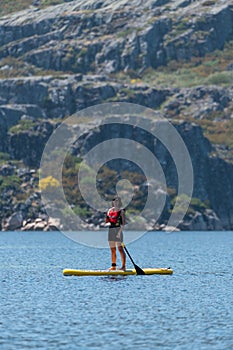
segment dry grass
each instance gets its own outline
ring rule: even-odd
[[[1,0],[0,7],[0,16],[4,16],[4,15],[22,10],[26,9],[27,8],[32,4],[32,0],[16,0],[18,1],[12,0]]]
[[[32,5],[33,1],[31,0],[1,0],[0,5],[0,17],[8,14],[12,13],[29,8]],[[47,6],[60,4],[66,2],[63,0],[41,0],[40,2],[39,8],[47,7]]]
[[[221,51],[217,50],[201,58],[194,58],[189,62],[183,62],[171,61],[165,66],[160,67],[156,70],[148,69],[144,74],[141,79],[148,84],[158,85],[168,87],[191,87],[199,85],[211,85],[230,86],[233,82],[233,71],[228,69],[229,65],[232,64],[233,50],[233,40],[225,45],[225,49]]]

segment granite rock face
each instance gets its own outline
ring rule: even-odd
[[[117,0],[111,1],[107,0],[68,1],[42,10],[35,6],[21,12],[0,18],[0,60],[9,60],[2,69],[6,78],[0,80],[0,122],[9,127],[17,123],[23,114],[39,118],[62,118],[88,106],[108,101],[126,101],[141,104],[153,108],[159,108],[167,100],[165,111],[168,117],[184,112],[184,116],[204,117],[213,110],[221,111],[232,103],[232,91],[215,88],[206,89],[201,87],[193,91],[183,90],[177,91],[150,86],[116,83],[111,77],[111,73],[135,70],[141,72],[150,67],[155,68],[166,64],[171,60],[189,60],[193,57],[201,57],[214,50],[223,48],[225,43],[233,37],[233,7],[231,1],[214,0],[169,0]],[[7,78],[8,74],[12,77],[12,58],[24,66],[24,77]],[[35,77],[31,72],[31,66],[38,70]],[[48,75],[49,70],[57,71],[57,75]]]
[[[201,201],[208,202],[212,211],[207,210],[203,213],[196,213],[195,216],[187,217],[184,223],[180,224],[181,229],[199,230],[220,229],[232,230],[233,226],[233,204],[232,200],[233,192],[233,165],[218,157],[212,155],[214,148],[204,136],[201,127],[188,122],[181,122],[173,124],[184,141],[191,157],[193,170],[194,180],[193,197],[197,198]],[[140,142],[153,153],[161,165],[166,178],[168,188],[178,188],[176,169],[167,150],[161,143],[154,141],[150,134],[146,135],[139,130],[134,130],[133,135],[130,129],[120,127],[118,130],[114,124],[112,127],[108,125],[106,129],[97,128],[97,131],[86,131],[77,145],[73,145],[73,153],[82,157],[91,149],[109,138],[109,135],[114,135],[114,138],[129,138],[129,135],[133,136],[133,140]],[[12,159],[17,159],[23,161],[26,166],[38,168],[44,147],[57,124],[49,122],[40,122],[27,131],[23,130],[16,133],[6,133],[5,147],[8,151]],[[18,213],[20,208],[15,207],[12,195],[12,191],[4,192],[0,195],[6,204],[1,209],[2,212]],[[1,167],[0,176],[7,177],[12,176],[15,172],[14,166],[6,165]],[[19,215],[15,215],[8,220],[8,226],[12,227],[19,218]],[[166,212],[160,219],[161,224],[165,221],[169,210],[170,202],[168,201]],[[20,217],[22,222],[26,217],[31,204],[27,202],[27,210],[23,209],[25,215]],[[25,179],[25,186],[31,183],[32,179],[30,174],[29,179]],[[40,199],[37,197],[38,209],[43,206]],[[155,126],[156,122],[151,122],[151,131]],[[137,171],[129,164],[128,168],[132,171]],[[122,164],[116,164],[119,171]],[[152,222],[150,227],[153,228]],[[98,127],[98,120],[96,124]]]
[[[222,229],[229,230],[233,229],[233,204],[232,200],[233,190],[233,164],[226,162],[218,157],[211,155],[214,149],[210,142],[203,135],[201,127],[185,121],[173,124],[185,143],[191,159],[194,179],[192,196],[199,199],[203,202],[209,203],[211,209],[206,209],[201,213],[197,211],[195,215],[187,216],[184,223],[180,223],[180,228],[188,230],[218,230]],[[129,134],[133,140],[143,144],[148,149],[152,152],[161,165],[166,178],[166,184],[168,188],[173,188],[177,190],[180,185],[177,176],[177,169],[166,146],[156,140],[149,134],[145,134],[145,131],[129,126],[117,126],[113,124],[97,128],[94,132],[84,134],[83,139],[76,145],[75,152],[78,156],[83,156],[91,149],[96,146],[109,139],[109,135],[114,135],[114,138],[129,138]],[[167,208],[160,218],[160,224],[165,221],[168,214],[170,204],[168,200]],[[150,129],[159,128],[157,121],[151,122]],[[121,161],[112,166],[116,170],[122,168]],[[129,162],[127,168],[136,171]],[[180,160],[182,163],[183,154],[180,154]]]
[[[187,117],[191,116],[196,119],[200,119],[207,118],[210,113],[215,112],[226,112],[226,118],[231,118],[231,113],[233,106],[233,88],[227,88],[215,86],[210,87],[202,86],[191,88],[171,88],[151,87],[150,85],[142,84],[138,85],[133,83],[120,83],[105,79],[101,76],[95,77],[76,75],[65,75],[55,79],[51,77],[33,77],[9,79],[0,79],[0,97],[1,101],[0,108],[0,122],[3,128],[9,128],[19,122],[23,115],[27,115],[39,120],[48,118],[52,119],[61,118],[71,115],[77,111],[91,106],[105,102],[128,102],[138,104],[155,109],[162,109],[162,113],[169,118],[175,118],[180,116]]]
[[[198,199],[203,202],[209,203],[210,209],[206,209],[202,212],[197,211],[192,215],[187,215],[184,221],[178,227],[183,230],[231,230],[233,227],[233,204],[232,200],[233,190],[233,165],[219,158],[212,155],[213,148],[209,141],[203,136],[202,129],[196,125],[185,121],[174,124],[176,129],[184,141],[191,157],[194,177],[193,197]],[[152,152],[161,165],[166,178],[166,183],[168,188],[178,189],[179,184],[176,172],[176,167],[171,160],[171,155],[164,145],[153,138],[151,134],[128,125],[124,127],[113,124],[102,127],[98,127],[90,132],[88,128],[83,132],[83,136],[77,143],[73,145],[72,152],[78,156],[83,156],[91,149],[109,138],[109,135],[114,135],[114,138],[124,138],[128,139],[132,136],[134,141],[141,143]],[[3,229],[18,228],[23,227],[24,230],[30,229],[39,229],[41,224],[48,231],[46,212],[41,201],[39,193],[35,192],[26,202],[15,205],[12,195],[12,193],[9,189],[8,192],[3,192],[1,196],[5,203],[2,207],[2,213],[7,212],[11,213],[7,220],[3,220]],[[37,162],[40,157],[38,152],[42,152],[45,143],[54,129],[54,124],[45,121],[40,127],[40,132],[36,133],[23,131],[8,138],[12,152],[19,152],[14,154],[15,158],[22,159],[29,167],[38,166]],[[155,226],[153,219],[147,223],[147,229],[161,229],[167,221],[169,209],[171,204],[168,196],[165,209]],[[25,171],[17,175],[24,179],[24,186],[31,186],[36,179],[33,171]],[[15,166],[7,165],[0,167],[0,176],[12,176],[15,172]],[[35,221],[28,221],[27,214],[31,209],[32,202],[34,205],[34,211],[33,216],[41,218],[40,224],[35,225]],[[121,168],[121,162],[120,160],[112,165],[115,170]],[[92,217],[91,222],[87,222],[86,229],[91,228],[96,217]],[[158,128],[157,121],[151,121],[150,129]],[[126,168],[132,171],[136,171],[130,162]],[[92,121],[98,125],[98,121]],[[38,131],[38,127],[35,127],[35,131]],[[100,226],[102,218],[98,223]],[[41,148],[35,146],[39,144]]]
[[[230,38],[233,32],[232,23],[232,5],[230,1],[188,1],[150,0],[144,1],[132,0],[98,1],[89,0],[85,1],[74,1],[40,10],[36,8],[23,11],[18,14],[0,19],[0,58],[11,56],[45,69],[52,69],[77,73],[93,72],[98,73],[108,73],[131,69],[144,69],[151,66],[155,68],[171,59],[189,59],[193,56],[201,56],[216,49],[222,49],[226,40]]]
[[[186,222],[181,224],[181,229],[233,229],[233,178],[232,163],[216,156],[215,148],[203,135],[201,128],[187,120],[204,120],[216,112],[216,120],[222,116],[227,120],[232,120],[233,100],[233,86],[227,88],[216,86],[200,86],[192,88],[163,88],[140,83],[121,83],[113,78],[112,73],[136,71],[140,73],[150,67],[154,69],[173,60],[189,60],[193,57],[201,57],[217,49],[223,49],[225,43],[233,38],[233,7],[231,1],[215,0],[130,0],[77,0],[39,10],[39,2],[34,2],[35,6],[16,14],[5,16],[0,19],[0,61],[5,61],[5,66],[1,68],[5,78],[0,79],[0,151],[10,156],[11,160],[20,160],[29,168],[39,167],[43,147],[59,121],[87,107],[106,102],[129,102],[152,108],[162,116],[170,119],[184,140],[192,158],[195,179],[193,196],[203,201],[209,201],[210,209],[187,218]],[[14,207],[12,193],[3,191],[4,207],[0,204],[1,211],[5,213],[1,218],[9,218],[7,222],[17,226],[22,224],[21,212],[24,220],[31,204],[27,203],[27,210]],[[167,153],[158,148],[154,150],[162,164],[168,165],[164,169],[167,177],[168,185],[176,187],[174,171],[169,165],[169,157]],[[13,66],[11,60],[15,60],[24,67],[24,75],[16,77],[12,76]],[[88,147],[88,142],[98,142],[99,133],[94,133],[82,141]],[[0,176],[11,176],[12,165],[1,168]],[[30,125],[26,128],[16,127],[26,122]],[[153,148],[148,138],[148,147]],[[41,207],[40,198],[36,203]],[[143,135],[136,135],[141,140]],[[37,222],[38,227],[43,223]],[[44,215],[43,209],[40,214]]]

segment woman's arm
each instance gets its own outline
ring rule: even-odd
[[[122,225],[121,223],[122,228],[126,223],[126,220],[125,211],[123,208],[121,211]]]

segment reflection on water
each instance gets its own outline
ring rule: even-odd
[[[105,282],[121,282],[125,280],[129,277],[131,276],[124,276],[120,275],[112,276],[108,275],[106,276],[101,276],[101,279]]]

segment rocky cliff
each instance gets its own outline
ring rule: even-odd
[[[176,92],[169,89],[163,91],[153,86],[137,86],[137,92],[134,86],[120,85],[115,74],[123,71],[141,73],[150,67],[154,69],[173,60],[188,61],[194,57],[200,58],[217,49],[222,50],[227,41],[233,39],[233,14],[231,1],[154,0],[140,1],[136,0],[94,1],[90,0],[68,2],[42,10],[36,7],[0,18],[0,76],[5,79],[0,79],[0,101],[2,118],[9,125],[16,123],[22,114],[32,115],[37,118],[54,118],[67,116],[82,108],[111,99],[130,100],[158,109],[163,102]],[[210,95],[210,103],[220,102],[223,110],[232,99],[231,90],[215,92],[217,88],[207,90]],[[196,99],[203,101],[204,92],[194,92]],[[127,89],[132,90],[132,97],[127,96]],[[230,65],[224,69],[232,69]]]
[[[193,198],[197,198],[202,203],[207,203],[206,209],[200,212],[198,207],[195,213],[189,213],[178,227],[187,230],[211,230],[233,229],[233,205],[232,201],[233,189],[233,165],[213,155],[214,148],[203,135],[202,129],[198,126],[189,122],[180,121],[173,124],[183,139],[191,157],[194,177]],[[1,184],[1,177],[10,178],[15,174],[21,183],[12,182],[10,186],[2,188],[1,199],[2,219],[10,217],[10,221],[3,220],[3,228],[11,227],[17,217],[17,223],[20,228],[23,224],[30,228],[35,227],[48,227],[48,223],[41,223],[42,219],[48,220],[38,189],[38,176],[34,170],[28,170],[33,166],[38,167],[45,144],[57,124],[49,122],[39,123],[33,126],[30,131],[22,131],[12,135],[8,134],[8,142],[6,146],[14,159],[23,160],[24,164],[17,167],[11,163],[0,166],[0,186]],[[150,134],[146,135],[140,129],[131,131],[130,127],[125,127],[113,125],[99,128],[89,133],[88,128],[80,140],[73,147],[73,153],[80,157],[84,156],[89,150],[105,141],[113,134],[115,139],[133,137],[134,141],[141,143],[155,155],[161,165],[166,178],[167,188],[176,192],[178,186],[176,169],[168,151],[161,143],[154,141]],[[167,222],[172,200],[168,198],[166,208],[156,224],[153,220],[147,223],[147,228],[158,229]],[[104,218],[98,215],[87,220],[87,223],[100,225]],[[123,163],[122,167],[128,169],[132,172],[136,172],[132,165]],[[113,168],[121,172],[121,163],[117,162]],[[155,126],[156,122],[151,122],[151,131]],[[114,182],[110,185],[114,188],[117,183]],[[37,220],[33,225],[32,219]],[[35,224],[40,222],[40,226]],[[26,197],[26,201],[22,200]]]
[[[190,87],[160,86],[140,79],[149,68],[156,73],[159,69],[173,62],[195,62],[218,50],[224,50],[227,43],[233,40],[233,7],[231,1],[215,0],[173,0],[130,0],[106,1],[78,0],[43,9],[33,6],[26,10],[2,17],[0,23],[0,152],[9,155],[11,161],[22,161],[28,169],[38,168],[44,145],[59,121],[81,109],[105,102],[118,101],[135,103],[155,109],[164,117],[168,117],[174,124],[184,139],[192,157],[195,179],[194,196],[203,201],[209,201],[211,213],[199,214],[191,218],[192,224],[183,225],[181,229],[233,229],[233,210],[232,203],[233,189],[231,148],[223,142],[213,145],[204,137],[202,130],[198,124],[217,134],[221,125],[221,133],[231,125],[233,106],[233,86],[231,82],[221,85],[201,85]],[[2,194],[1,218],[6,218],[19,209],[14,207],[12,193],[5,189]],[[222,69],[229,77],[232,69],[231,57]],[[118,77],[123,73],[133,78],[123,80]],[[3,166],[1,176],[7,176]],[[169,179],[169,169],[165,170]],[[41,207],[39,196],[37,205]],[[166,159],[159,160],[166,163]]]
[[[230,1],[215,1],[149,0],[143,1],[135,0],[95,1],[91,0],[83,1],[78,0],[41,10],[37,8],[26,10],[6,18],[2,18],[0,22],[0,58],[11,56],[44,69],[51,69],[59,71],[69,71],[84,73],[90,72],[99,73],[108,73],[126,69],[144,69],[150,66],[154,68],[172,59],[189,59],[193,56],[200,57],[217,48],[222,49],[225,43],[232,35],[232,5]]]

